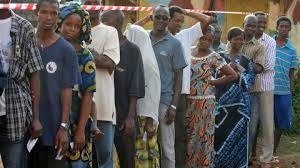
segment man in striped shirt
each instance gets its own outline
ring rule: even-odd
[[[274,141],[273,136],[274,138],[273,131],[274,126],[273,119],[273,106],[274,98],[273,100],[274,80],[275,53],[276,44],[275,40],[264,32],[267,24],[267,19],[265,13],[261,12],[256,12],[255,15],[258,21],[258,26],[257,30],[255,34],[255,38],[265,47],[265,59],[264,68],[261,73],[256,75],[256,83],[254,86],[253,90],[259,92],[259,98],[258,96],[259,105],[257,110],[255,109],[252,110],[252,119],[251,117],[250,137],[254,139],[252,142],[253,146],[252,155],[253,160],[256,155],[256,139],[258,124],[259,119],[261,119],[263,135],[262,139],[263,141],[263,154],[260,160],[268,162],[272,160],[273,152]],[[248,149],[251,150],[251,148]]]
[[[278,34],[277,36],[273,36],[277,43],[276,50],[275,77],[274,104],[274,119],[275,123],[274,144],[274,152],[275,154],[279,143],[283,130],[287,129],[291,127],[291,118],[292,102],[292,98],[294,86],[294,70],[298,65],[296,53],[296,48],[288,38],[289,32],[291,29],[291,20],[284,16],[278,18],[276,27]]]
[[[273,155],[273,150],[268,143],[272,141],[272,136],[273,136],[268,127],[272,128],[273,124],[272,120],[270,120],[269,116],[264,113],[260,112],[262,105],[265,106],[265,104],[262,104],[262,100],[266,100],[268,97],[273,96],[272,92],[263,92],[263,86],[261,83],[261,73],[264,73],[265,69],[266,69],[265,64],[266,60],[265,51],[265,47],[255,38],[255,34],[257,30],[258,26],[258,19],[253,15],[247,15],[244,20],[244,25],[245,37],[246,41],[242,49],[242,53],[246,55],[253,63],[254,72],[256,73],[255,79],[255,83],[250,90],[251,94],[251,113],[249,131],[249,149],[252,149],[252,142],[253,142],[258,121],[260,120],[262,124],[262,131],[263,135],[262,146],[263,146],[262,150],[262,154],[260,158],[260,162],[262,162],[262,167],[270,167],[269,163],[272,161]],[[273,145],[273,143],[270,144]]]

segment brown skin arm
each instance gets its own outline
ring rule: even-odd
[[[263,72],[264,69],[263,68],[260,64],[254,63],[253,62],[253,66],[254,72],[255,74],[259,74]]]
[[[202,13],[190,11],[188,10],[186,10],[182,9],[185,11],[185,15],[195,19],[200,22],[201,22],[201,26],[202,30],[206,30],[207,26],[211,23],[213,22],[213,17],[206,15]]]
[[[93,121],[93,127],[97,127],[97,110],[96,105],[93,99],[92,101],[91,110],[91,114],[90,114]]]
[[[90,114],[93,92],[87,91],[86,91],[82,93],[82,98],[80,110],[80,117],[79,121],[75,135],[74,142],[74,150],[80,150],[84,147],[85,143],[85,130],[86,124]]]
[[[134,132],[135,126],[136,107],[137,101],[138,98],[134,96],[132,96],[130,97],[129,106],[129,112],[123,126],[124,128],[124,134],[127,136],[132,136]]]
[[[31,75],[30,82],[31,86],[32,102],[33,120],[31,124],[30,133],[32,138],[34,139],[40,136],[41,136],[42,132],[42,126],[39,120],[39,110],[40,92],[40,73],[38,72],[33,72]]]
[[[90,114],[93,121],[92,131],[92,135],[93,139],[98,139],[102,137],[103,135],[104,137],[104,133],[102,132],[101,131],[97,126],[97,110],[96,105],[94,101],[95,100],[92,100],[91,111],[91,113]]]
[[[152,12],[150,12],[150,13],[141,19],[135,22],[135,23],[133,24],[138,25],[142,27],[146,24],[151,21]]]
[[[294,68],[290,68],[289,72],[290,82],[290,89],[291,95],[294,95]]]
[[[226,66],[223,66],[220,70],[223,75],[224,73],[224,76],[220,78],[218,78],[215,80],[208,80],[209,84],[211,84],[215,86],[217,85],[221,85],[229,83],[237,79],[238,78],[238,74],[228,65],[224,65]]]
[[[72,88],[70,87],[66,87],[68,88],[64,88],[61,93],[61,99],[62,109],[61,122],[64,123],[68,123],[71,109],[72,99]],[[67,129],[60,127],[56,135],[55,148],[59,150],[62,149],[62,154],[65,153],[65,152],[68,148],[69,141]]]
[[[110,75],[114,70],[116,66],[116,65],[108,56],[100,54],[98,52],[91,48],[89,48],[90,52],[91,52],[95,59],[95,63],[97,68],[102,69],[106,69],[109,71]]]
[[[179,69],[175,71],[174,76],[175,81],[174,88],[174,94],[172,100],[171,105],[173,105],[177,107],[180,97],[182,88],[182,81],[183,69]],[[166,113],[165,120],[166,120],[166,124],[170,124],[174,121],[176,114],[176,110],[170,107],[169,107]]]
[[[145,126],[145,130],[147,133],[147,137],[150,138],[151,138],[155,135],[156,129],[154,126],[154,119],[150,118],[152,117],[147,117],[146,120]]]
[[[261,47],[257,50],[256,55],[253,61],[254,62],[253,67],[255,74],[259,74],[263,72],[264,71],[265,57],[265,48],[263,46],[259,46]]]

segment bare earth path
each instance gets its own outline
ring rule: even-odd
[[[271,167],[276,168],[300,168],[300,135],[293,135],[289,136],[284,136],[282,139],[280,146],[278,150],[278,155],[281,163],[275,164]],[[253,166],[250,166],[250,168],[259,168],[259,164],[258,162],[254,162]],[[3,167],[0,157],[0,168],[4,168]],[[258,150],[257,154],[258,156],[260,152],[260,148],[258,145]],[[260,143],[260,138],[258,141],[259,145]]]

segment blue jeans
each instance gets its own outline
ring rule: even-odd
[[[3,164],[5,168],[26,168],[27,162],[27,152],[25,148],[24,141],[26,140],[20,140],[22,141],[14,142],[0,141],[0,152],[2,159]]]
[[[78,161],[70,161],[70,164],[72,168],[87,168],[89,163],[88,161],[85,162],[81,160],[76,160]],[[91,156],[92,158],[92,155]]]
[[[100,130],[104,133],[104,136],[99,139],[95,141],[95,145],[96,149],[97,157],[98,168],[113,168],[113,148],[114,142],[115,126],[111,123],[113,122],[105,121],[97,121],[97,125]]]

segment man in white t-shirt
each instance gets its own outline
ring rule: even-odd
[[[104,134],[104,136],[100,138],[95,140],[95,144],[97,156],[98,167],[102,167],[113,168],[113,162],[112,158],[113,154],[113,148],[115,131],[116,119],[115,95],[114,78],[114,70],[116,66],[120,60],[120,51],[118,34],[117,30],[113,27],[105,25],[100,22],[100,11],[89,11],[91,20],[92,28],[92,42],[89,47],[95,59],[97,69],[96,74],[96,84],[95,102],[97,114],[97,124],[99,128]],[[84,3],[87,5],[100,5],[100,0],[88,0]]]
[[[6,87],[7,81],[7,74],[9,65],[9,61],[11,58],[11,40],[10,33],[11,21],[11,17],[9,17],[9,18],[1,20],[0,21],[0,33],[1,31],[0,38],[0,116],[2,116],[6,114],[5,105],[5,101],[4,88]]]

